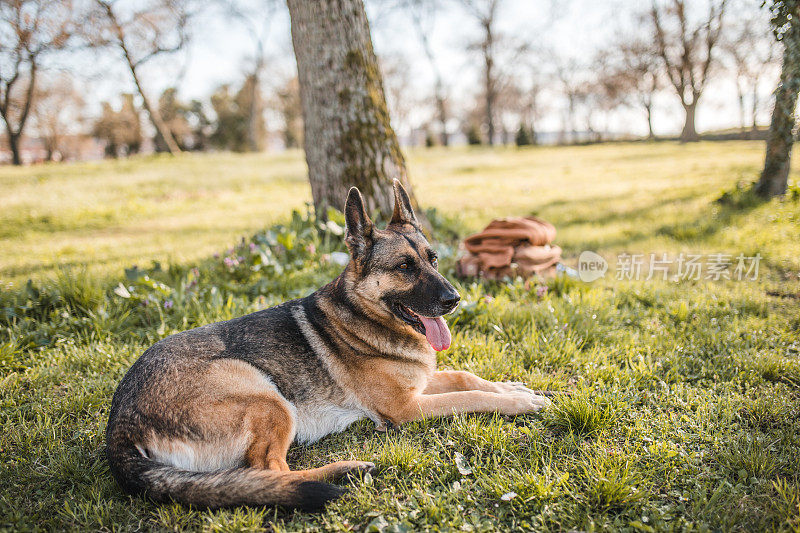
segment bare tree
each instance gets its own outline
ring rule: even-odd
[[[371,41],[370,30],[362,0],[288,0],[292,29],[292,37],[297,63],[304,122],[304,144],[315,208],[322,217],[328,206],[339,207],[351,186],[358,186],[364,195],[368,211],[378,211],[388,219],[393,211],[392,179],[397,178],[411,192],[404,159],[387,111],[382,79]]]
[[[661,59],[656,45],[642,38],[633,38],[625,37],[616,42],[607,50],[600,53],[600,62],[605,64],[605,70],[600,77],[600,83],[607,96],[616,98],[619,104],[642,109],[646,117],[649,139],[655,139],[653,124],[653,104],[655,95],[663,88],[663,77],[661,73]]]
[[[404,56],[399,54],[391,54],[380,56],[379,62],[384,83],[385,94],[392,121],[396,131],[402,132],[405,126],[412,131],[412,126],[408,122],[411,112],[418,100],[409,89],[412,79],[412,68]]]
[[[743,137],[747,132],[748,126],[747,107],[749,98],[750,111],[749,124],[751,131],[757,130],[757,118],[759,107],[759,86],[764,77],[776,67],[779,56],[777,52],[776,44],[766,20],[758,12],[748,16],[738,17],[733,23],[721,45],[726,55],[735,78],[740,116],[740,127]]]
[[[19,144],[34,104],[38,76],[48,55],[64,49],[76,33],[75,13],[71,0],[1,0],[0,5],[0,115],[3,119],[13,164],[18,165],[22,163]]]
[[[679,97],[685,113],[685,122],[680,138],[684,142],[697,141],[698,137],[695,125],[696,107],[706,85],[715,62],[714,52],[721,35],[727,0],[708,0],[706,15],[698,21],[692,21],[691,11],[694,6],[687,6],[686,0],[667,0],[664,5],[657,0],[653,0],[651,15],[655,36],[655,41],[668,78]]]
[[[472,48],[479,50],[483,61],[483,90],[485,123],[487,127],[487,136],[488,144],[493,145],[495,141],[496,124],[495,109],[500,89],[497,77],[497,66],[496,57],[498,50],[497,42],[498,38],[496,23],[501,0],[460,0],[467,11],[478,23],[482,32],[482,36],[480,40],[472,45]]]
[[[450,113],[447,81],[441,70],[437,56],[431,41],[431,36],[436,25],[437,16],[444,3],[437,0],[374,0],[366,1],[367,5],[372,4],[382,8],[375,17],[375,27],[379,28],[383,20],[390,19],[393,24],[397,15],[408,17],[419,41],[423,53],[427,61],[434,79],[433,91],[429,98],[425,98],[427,104],[429,100],[433,108],[432,120],[426,122],[424,126],[426,132],[426,142],[430,145],[434,144],[432,131],[436,131],[439,143],[443,146],[449,145],[450,137],[448,129],[450,118]],[[384,65],[384,76],[390,107],[392,98],[389,77]]]
[[[559,135],[559,143],[574,143],[582,141],[598,142],[603,140],[603,134],[607,127],[598,127],[598,117],[603,117],[610,111],[619,106],[620,101],[617,82],[614,78],[608,78],[604,68],[595,60],[591,62],[591,67],[582,65],[575,57],[560,61],[557,67],[556,74],[561,86],[564,103],[562,111],[562,130]],[[584,130],[579,132],[579,123]]]
[[[499,131],[501,145],[508,145],[512,140],[512,133],[519,124],[521,119],[522,109],[522,98],[523,90],[519,78],[516,76],[505,78],[503,85],[498,88],[495,103],[495,126]]]
[[[89,38],[94,46],[111,46],[118,49],[131,75],[143,105],[158,136],[171,154],[180,153],[179,147],[160,115],[157,105],[153,103],[143,84],[141,69],[148,62],[157,57],[175,53],[183,48],[188,40],[188,23],[191,13],[187,0],[145,0],[123,8],[118,7],[119,0],[94,0],[96,8],[92,13]]]
[[[440,143],[444,146],[449,146],[448,120],[449,122],[448,91],[445,80],[430,42],[430,36],[434,24],[437,3],[431,1],[419,0],[407,0],[412,21],[420,39],[423,51],[428,61],[434,75],[434,90],[433,94],[436,112],[436,117],[439,124],[439,130]]]
[[[437,14],[443,3],[436,0],[383,0],[374,2],[389,8],[385,13],[399,12],[409,17],[420,43],[424,55],[431,69],[434,79],[432,98],[436,127],[438,131],[439,143],[444,146],[449,145],[448,123],[450,118],[450,114],[447,83],[440,67],[430,38],[436,23]]]
[[[602,142],[608,132],[607,118],[609,113],[618,107],[621,103],[618,83],[613,78],[609,80],[602,71],[599,75],[593,68],[587,73],[590,77],[579,89],[577,96],[577,107],[581,112],[586,133],[585,141],[594,142]]]
[[[83,92],[75,84],[71,76],[64,74],[43,81],[37,88],[32,111],[32,126],[43,143],[46,151],[46,161],[52,161],[58,155],[63,157],[63,137],[70,133],[75,134],[79,132],[84,119],[83,113],[85,106]]]
[[[556,68],[556,76],[560,83],[565,103],[562,113],[562,130],[559,134],[558,143],[575,142],[577,139],[577,125],[576,121],[578,108],[583,100],[586,89],[587,82],[584,74],[584,70],[573,57],[569,59],[560,61]]]
[[[248,99],[250,105],[247,117],[247,142],[249,151],[259,151],[264,149],[263,135],[260,135],[259,121],[263,121],[264,107],[264,101],[261,95],[262,89],[262,77],[266,64],[265,45],[270,32],[270,26],[278,7],[278,2],[274,0],[222,0],[221,5],[226,15],[236,21],[249,35],[254,46],[252,68],[247,75],[248,87],[251,93]]]
[[[764,168],[755,189],[758,194],[766,198],[784,195],[786,191],[796,122],[795,112],[800,84],[800,0],[773,0],[770,8],[772,16],[771,20],[776,39],[783,44],[783,56],[780,80],[775,92],[775,102],[767,142]]]
[[[592,65],[593,78],[587,89],[586,103],[587,107],[587,128],[592,136],[591,140],[601,142],[608,133],[608,118],[610,113],[627,103],[629,86],[628,79],[620,71],[615,69],[614,60],[601,51],[597,56]],[[595,115],[599,115],[603,121],[602,127],[597,128],[593,119]]]
[[[530,141],[534,145],[538,143],[538,122],[542,117],[545,111],[544,103],[542,98],[542,94],[547,83],[547,79],[539,67],[533,66],[531,70],[527,83],[522,92],[520,101],[521,109],[521,124],[529,129]]]

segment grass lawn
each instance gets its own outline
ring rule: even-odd
[[[537,284],[456,282],[464,302],[450,321],[454,346],[440,355],[440,367],[470,370],[488,379],[526,381],[532,388],[572,391],[541,414],[514,418],[480,415],[416,422],[384,435],[365,420],[314,445],[290,449],[289,465],[299,468],[352,457],[376,462],[376,476],[353,481],[349,494],[318,515],[264,508],[205,512],[174,505],[160,506],[124,495],[111,478],[102,456],[104,427],[111,395],[125,371],[148,345],[171,333],[244,314],[309,292],[338,274],[329,252],[343,249],[337,227],[322,229],[304,209],[310,194],[301,153],[250,155],[214,154],[0,170],[0,530],[103,530],[314,531],[321,528],[364,531],[463,530],[800,531],[800,205],[796,188],[786,201],[758,202],[736,184],[754,180],[762,162],[764,144],[757,142],[620,144],[564,148],[415,150],[408,156],[416,193],[434,225],[444,271],[452,278],[458,238],[483,227],[493,216],[536,213],[555,223],[568,265],[584,250],[593,250],[609,260],[607,277],[589,284],[562,277]],[[644,279],[650,254],[701,254],[705,269],[700,280],[616,280],[621,253],[644,254]],[[729,254],[733,271],[737,256],[761,256],[757,281],[705,280],[711,256]]]

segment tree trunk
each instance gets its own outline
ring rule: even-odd
[[[22,165],[22,161],[21,157],[19,144],[20,142],[20,136],[12,134],[11,132],[7,130],[7,136],[9,148],[11,152],[12,156],[12,164],[16,166]]]
[[[22,165],[22,160],[20,152],[20,144],[22,136],[32,105],[37,77],[38,68],[36,62],[32,62],[30,68],[30,72],[27,89],[25,91],[25,97],[15,132],[10,120],[10,106],[9,101],[12,88],[12,84],[6,84],[5,90],[6,92],[4,106],[0,112],[5,123],[9,148],[12,154],[12,164],[16,166]]]
[[[50,162],[54,161],[54,156],[56,148],[56,142],[51,139],[45,139],[44,144],[45,142],[45,148],[46,152],[45,161]]]
[[[575,144],[577,141],[577,127],[575,115],[575,109],[576,107],[574,94],[570,94],[568,97],[568,111],[570,134],[570,144]]]
[[[740,116],[740,131],[742,139],[746,139],[746,119],[745,98],[744,91],[739,85],[737,80],[737,94],[739,106]]]
[[[487,53],[485,56],[485,80],[486,103],[485,107],[488,136],[488,145],[493,146],[495,142],[495,129],[494,118],[495,96],[493,75],[493,58]]]
[[[152,106],[141,84],[135,68],[132,63],[129,62],[130,69],[136,86],[140,96],[141,96],[143,105],[153,125],[156,130],[156,134],[166,147],[170,154],[176,154],[181,152],[169,129],[161,118],[156,108]]]
[[[488,134],[488,145],[493,146],[495,142],[495,128],[494,117],[496,96],[494,73],[493,41],[494,37],[492,26],[492,18],[483,21],[483,28],[485,33],[484,40],[482,44],[484,59],[484,77],[486,105],[485,104],[486,119]]]
[[[440,138],[441,145],[445,147],[449,145],[449,135],[447,131],[447,120],[448,122],[446,103],[441,91],[441,89],[437,89],[436,101],[437,105],[438,119],[441,127]]]
[[[434,97],[436,105],[437,118],[441,126],[440,139],[441,146],[449,146],[449,136],[447,130],[447,125],[448,117],[445,96],[444,85],[441,72],[437,64],[426,32],[422,25],[420,18],[416,16],[415,21],[421,40],[423,46],[423,50],[431,66],[435,76]]]
[[[756,78],[753,83],[752,102],[752,119],[751,132],[755,133],[757,130],[757,124],[758,102],[758,79]],[[754,134],[752,137],[755,138]]]
[[[655,136],[653,128],[652,113],[652,103],[646,103],[645,106],[647,118],[648,132],[648,140],[654,140]]]
[[[685,123],[680,138],[680,142],[697,142],[699,139],[695,126],[695,114],[697,102],[696,99],[690,104],[685,104],[683,105],[685,112]]]
[[[793,141],[793,130],[795,122],[795,111],[800,83],[800,48],[790,40],[786,40],[785,45],[780,81],[775,93],[775,102],[767,142],[764,168],[755,189],[760,196],[767,198],[785,195],[790,165],[790,160]]]
[[[264,110],[261,101],[260,85],[261,85],[260,75],[264,68],[264,62],[263,47],[259,41],[256,64],[252,76],[252,80],[250,90],[250,99],[247,120],[247,136],[248,150],[251,152],[258,152],[262,150],[262,145],[259,133],[259,123]]]
[[[403,156],[387,110],[382,80],[372,45],[369,27],[362,0],[288,0],[293,44],[297,62],[304,121],[304,145],[315,209],[324,218],[327,206],[342,209],[350,186],[356,186],[362,191],[369,213],[377,211],[387,220],[391,217],[394,204],[392,179],[399,179],[414,200]]]

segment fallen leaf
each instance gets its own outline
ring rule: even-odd
[[[117,295],[123,298],[129,298],[132,296],[131,295],[127,288],[120,282],[118,286],[115,288],[113,292]]]
[[[455,456],[455,460],[456,466],[458,470],[461,475],[465,476],[469,475],[473,473],[473,469],[469,464],[466,458],[460,453],[456,451]]]

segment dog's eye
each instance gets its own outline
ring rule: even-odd
[[[398,270],[405,271],[409,269],[409,264],[405,262],[400,264],[397,267]]]
[[[438,266],[438,258],[434,256],[434,257],[431,258],[431,263],[434,268],[437,268]]]

